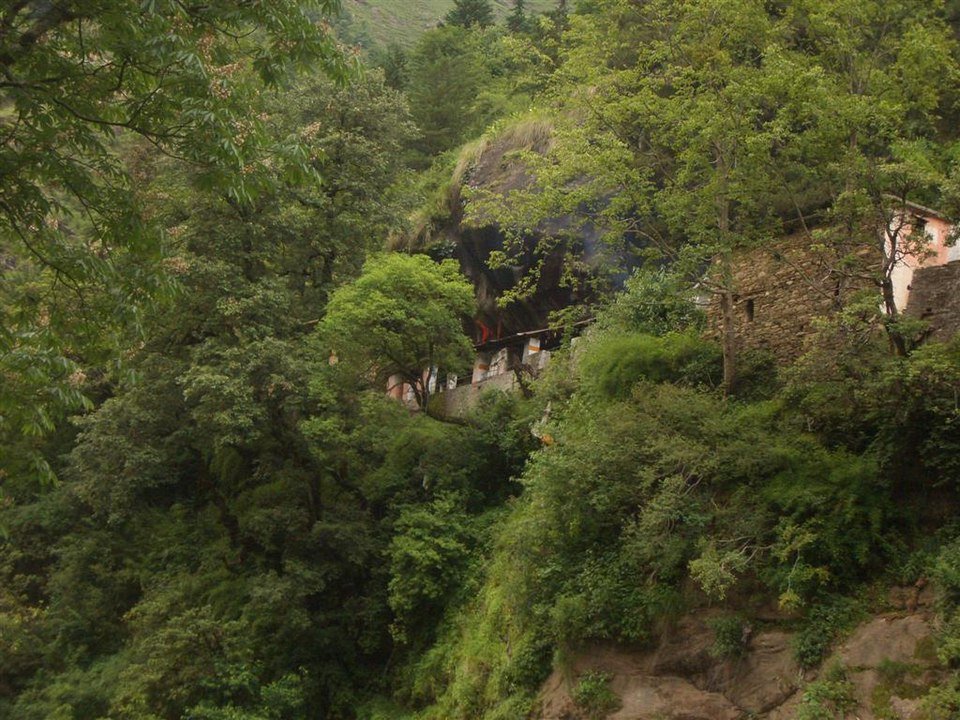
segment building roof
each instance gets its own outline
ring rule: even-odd
[[[937,219],[949,223],[954,222],[951,218],[939,211],[911,201],[907,201],[901,198],[891,194],[886,196],[888,199],[896,201],[915,214],[924,217]]]

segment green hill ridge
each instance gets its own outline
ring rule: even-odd
[[[344,12],[353,31],[376,46],[394,42],[410,46],[424,30],[435,26],[454,5],[453,0],[421,0],[415,3],[404,0],[344,0]],[[526,10],[530,13],[539,13],[552,9],[556,4],[555,0],[529,0]],[[512,0],[494,0],[493,4],[499,18],[504,17],[512,7]]]

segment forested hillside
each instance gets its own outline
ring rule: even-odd
[[[0,7],[0,715],[13,720],[743,720],[942,719],[960,718],[960,340],[954,334],[960,286],[949,280],[919,308],[898,301],[933,267],[953,278],[960,182],[960,3],[950,0],[616,0],[400,3],[322,0],[20,2]],[[790,340],[782,346],[756,341],[761,325]],[[819,310],[781,306],[784,287]]]

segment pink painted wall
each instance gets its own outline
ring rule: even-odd
[[[928,267],[942,265],[954,260],[960,260],[960,245],[950,247],[946,244],[953,226],[944,219],[934,215],[918,213],[926,222],[925,231],[929,239],[928,244],[928,252],[923,258],[910,255],[904,257],[892,273],[895,299],[898,309],[902,311],[908,303],[914,270],[921,267]]]

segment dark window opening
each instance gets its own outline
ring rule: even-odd
[[[746,318],[748,322],[752,322],[754,320],[755,308],[753,299],[747,299],[745,308],[746,314]]]

